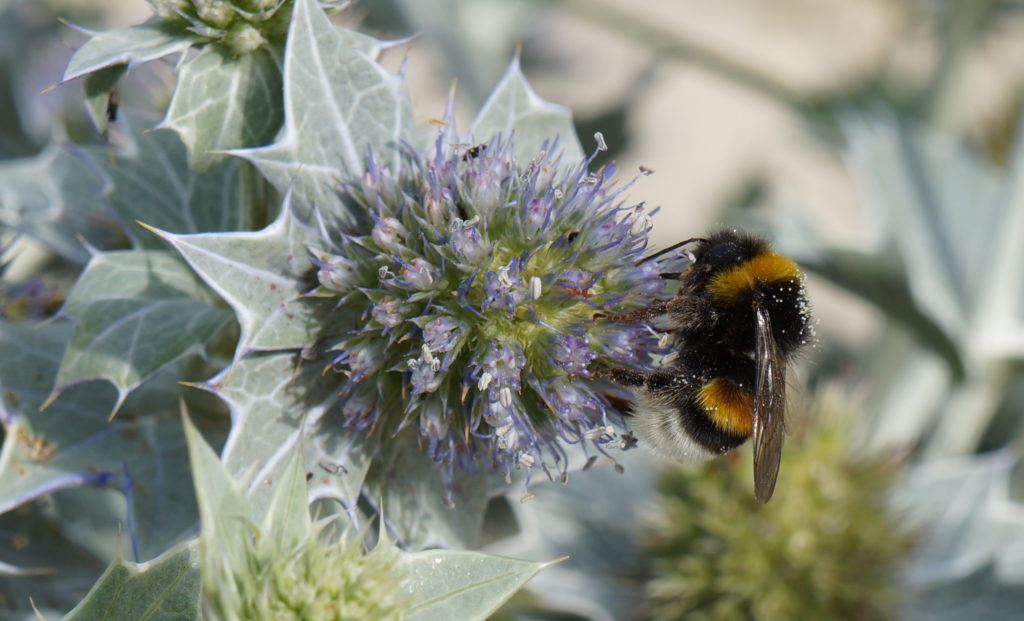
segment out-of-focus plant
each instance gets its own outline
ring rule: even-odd
[[[893,457],[856,450],[848,442],[855,413],[826,392],[811,411],[797,414],[780,470],[779,497],[763,507],[752,497],[748,463],[714,462],[700,468],[671,468],[662,473],[647,532],[652,576],[647,586],[653,619],[739,619],[810,618],[875,619],[892,618],[898,608],[898,572],[912,538],[904,521],[885,506],[899,470]]]
[[[934,532],[924,554],[907,569],[912,593],[907,614],[946,614],[957,619],[970,598],[956,600],[982,583],[994,594],[976,609],[977,614],[998,615],[1009,609],[1007,599],[1022,583],[1019,574],[992,569],[1019,564],[1024,531],[1018,492],[1009,473],[1021,463],[1022,359],[1024,355],[1024,243],[1024,176],[1024,142],[1019,135],[1008,168],[1000,170],[960,140],[880,114],[852,116],[843,121],[851,160],[878,220],[878,247],[868,250],[838,249],[816,244],[813,229],[796,220],[783,237],[802,264],[870,301],[893,320],[863,364],[865,381],[872,394],[866,409],[867,443],[874,446],[915,447],[914,462],[921,464],[901,490],[913,515]],[[929,601],[939,591],[949,605],[938,611]],[[975,456],[979,451],[1001,449],[997,457]],[[989,490],[980,502],[971,485]],[[978,527],[979,538],[965,535]]]

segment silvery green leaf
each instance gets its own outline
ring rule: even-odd
[[[272,51],[262,50],[235,57],[220,46],[208,45],[196,56],[181,66],[176,87],[165,118],[160,127],[175,130],[188,148],[190,168],[200,173],[206,172],[211,166],[224,160],[227,156],[216,151],[258,146],[270,142],[277,133],[283,120],[280,61]]]
[[[404,547],[412,549],[434,546],[472,548],[478,542],[488,499],[487,478],[479,473],[469,473],[457,468],[452,472],[451,505],[446,500],[448,491],[442,478],[441,469],[420,447],[417,433],[410,428],[388,440],[387,449],[367,477],[365,496],[372,503],[381,502],[384,519]]]
[[[410,621],[430,621],[440,619],[485,620],[537,573],[553,563],[531,562],[468,551],[446,550],[432,550],[401,555],[398,566],[410,574],[406,588],[413,599],[409,616]]]
[[[977,266],[982,282],[979,286],[981,299],[976,303],[977,313],[974,324],[978,343],[991,355],[1019,359],[1024,357],[1024,243],[1020,243],[1024,236],[1024,125],[1018,128],[1013,157],[999,197],[999,207],[994,217],[998,217],[991,238],[977,242],[986,245],[988,262]]]
[[[307,361],[302,362],[296,353],[254,354],[243,358],[204,385],[206,389],[223,398],[231,409],[232,427],[223,455],[227,469],[236,474],[251,472],[253,477],[249,487],[249,501],[255,518],[260,520],[270,502],[273,491],[284,475],[286,461],[301,443],[305,472],[314,474],[309,482],[303,481],[303,488],[308,489],[310,500],[329,498],[337,499],[350,510],[356,505],[371,458],[366,454],[361,434],[344,427],[339,416],[331,416],[329,410],[332,398],[331,384],[323,381],[322,365]]]
[[[286,550],[294,549],[310,535],[312,522],[310,515],[305,466],[301,450],[300,442],[288,458],[281,473],[276,480],[272,497],[261,530],[275,541],[279,549]]]
[[[265,147],[232,151],[254,163],[279,190],[291,189],[297,211],[305,215],[314,206],[329,218],[349,218],[339,192],[339,182],[356,177],[362,173],[369,148],[379,162],[397,165],[402,143],[414,141],[414,129],[409,101],[402,78],[390,73],[352,44],[352,40],[331,24],[315,0],[297,0],[289,32],[284,65],[284,130],[276,143]]]
[[[1003,621],[1018,617],[1024,603],[1024,585],[1001,582],[994,574],[992,568],[988,566],[960,579],[924,588],[909,595],[899,618],[907,621],[961,621],[969,619],[973,621]]]
[[[184,416],[184,429],[200,518],[200,543],[204,560],[208,559],[233,571],[241,571],[244,567],[251,531],[248,527],[250,516],[243,485],[229,474],[226,468],[189,418]]]
[[[127,620],[150,621],[199,619],[200,578],[196,540],[190,540],[174,547],[155,559],[144,563],[133,563],[118,559],[113,562],[81,602],[64,617],[64,621]]]
[[[520,530],[516,535],[487,545],[486,552],[530,558],[569,558],[546,570],[543,579],[531,582],[526,589],[545,610],[556,610],[583,616],[594,621],[610,621],[627,618],[643,604],[643,586],[638,577],[643,575],[647,561],[642,552],[642,529],[637,526],[646,520],[646,511],[653,500],[656,469],[652,458],[637,450],[621,453],[622,474],[608,464],[598,464],[584,472],[571,473],[567,485],[542,480],[529,488],[533,498],[523,503],[511,495],[509,505]]]
[[[1018,583],[1024,583],[1024,574],[1017,571],[1024,545],[1024,506],[1011,495],[1012,473],[1021,467],[1021,459],[1008,448],[992,454],[935,460],[918,467],[897,490],[895,503],[909,523],[926,527],[928,535],[908,568],[908,577],[912,584],[925,585],[964,578],[990,564],[995,568],[997,577],[1002,574]],[[1024,494],[1024,489],[1017,489],[1017,495]],[[1003,567],[1012,571],[1004,575]]]
[[[922,307],[952,334],[964,333],[978,309],[977,303],[984,295],[985,279],[978,276],[990,268],[994,241],[1006,225],[1007,205],[1002,199],[1002,180],[994,169],[952,136],[911,130],[894,120],[876,119],[847,120],[844,126],[855,170],[867,188],[876,209],[898,234],[894,236],[908,273],[908,283]]]
[[[318,323],[312,319],[319,302],[302,296],[313,286],[307,280],[312,267],[308,257],[307,245],[317,240],[316,234],[296,219],[287,203],[274,223],[260,231],[176,235],[165,231],[153,230],[177,250],[206,283],[231,305],[241,327],[240,341],[237,349],[237,356],[256,350],[298,349],[316,340]]]
[[[165,22],[156,17],[142,24],[101,32],[91,33],[91,38],[76,51],[66,68],[62,81],[71,80],[113,65],[122,64],[130,65],[152,60],[176,53],[183,53],[193,45],[201,41],[201,38],[184,30],[168,27]]]
[[[70,387],[89,380],[104,379],[112,383],[119,393],[115,408],[120,406],[128,393],[154,374],[188,353],[204,346],[232,317],[228,310],[215,306],[216,298],[179,258],[166,252],[152,251],[119,251],[95,254],[71,291],[62,310],[62,315],[75,318],[74,329],[58,370],[54,394],[58,394]]]
[[[471,128],[472,139],[477,142],[489,140],[499,134],[506,138],[511,136],[514,141],[516,157],[522,162],[528,162],[538,155],[548,140],[548,150],[555,147],[549,142],[557,137],[557,147],[562,153],[562,167],[575,166],[585,158],[573,125],[571,111],[562,105],[544,101],[534,93],[521,71],[518,56],[509,65],[508,70],[478,114]]]
[[[195,233],[239,229],[252,220],[253,205],[245,204],[239,198],[238,162],[230,161],[220,164],[199,176],[189,169],[185,146],[173,131],[147,131],[152,124],[138,115],[122,114],[121,123],[127,127],[131,141],[128,146],[112,151],[94,146],[85,150],[113,182],[109,198],[113,207],[129,227],[129,233],[135,238],[137,230],[136,221],[173,233]],[[163,244],[152,235],[137,235],[137,245],[152,248],[164,248]]]
[[[0,162],[0,224],[9,229],[20,232],[34,239],[55,253],[75,262],[85,263],[89,255],[79,238],[96,247],[106,247],[123,238],[123,229],[116,215],[102,197],[110,190],[110,181],[105,172],[80,151],[51,144],[38,155],[28,158]]]
[[[407,39],[401,39],[390,41],[383,41],[372,36],[340,26],[334,26],[337,34],[345,44],[362,53],[366,56],[372,59],[377,59],[382,50],[407,41]]]
[[[110,97],[118,82],[127,72],[127,64],[116,64],[89,74],[85,77],[84,86],[87,110],[93,123],[101,133],[106,132],[110,114]]]
[[[927,313],[920,306],[910,292],[908,279],[899,266],[899,260],[893,256],[832,248],[821,248],[796,257],[802,267],[824,277],[875,305],[883,312],[913,334],[920,344],[925,346],[944,360],[955,379],[961,380],[965,373],[964,364],[958,343]]]
[[[143,404],[129,398],[119,420],[107,421],[114,392],[104,384],[93,382],[70,388],[44,411],[40,410],[70,335],[67,324],[56,323],[38,327],[0,322],[0,377],[2,381],[2,420],[7,438],[0,452],[0,514],[37,497],[61,489],[84,485],[108,485],[121,491],[127,497],[126,534],[137,558],[150,558],[195,522],[195,504],[186,459],[184,442],[178,420],[160,415],[177,399],[155,400],[148,397]]]
[[[36,618],[32,609],[32,604],[45,613],[47,619],[57,619],[79,602],[107,565],[107,561],[101,561],[66,537],[72,534],[46,510],[50,496],[0,515],[0,539],[3,543],[0,564],[16,568],[21,575],[14,576],[0,568],[0,607],[6,619],[27,621]],[[51,496],[60,496],[66,492],[60,492]]]

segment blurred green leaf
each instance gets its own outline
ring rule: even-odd
[[[50,509],[52,503],[49,497],[28,503],[0,516],[0,564],[12,565],[29,571],[30,575],[12,576],[0,568],[0,609],[4,619],[29,621],[36,619],[30,600],[50,618],[57,618],[76,605],[103,571],[107,562],[99,560],[67,536],[76,534],[62,524]],[[113,547],[107,553],[115,552]]]
[[[923,529],[924,540],[907,569],[910,594],[904,614],[907,619],[936,619],[941,621],[959,619],[1006,619],[1015,617],[1024,602],[1024,506],[1012,496],[1015,484],[1024,490],[1020,477],[1014,477],[1024,463],[1013,451],[1007,449],[992,454],[934,461],[917,468],[897,491],[895,502],[907,521]]]
[[[262,524],[262,532],[273,539],[280,550],[291,550],[300,548],[304,540],[308,538],[313,531],[309,508],[310,503],[307,491],[304,463],[300,450],[293,450],[276,481],[272,498]]]
[[[201,523],[200,542],[203,557],[227,567],[230,571],[239,572],[244,570],[251,531],[249,527],[250,514],[242,483],[231,477],[224,465],[189,418],[184,416],[184,432],[188,446],[189,462],[193,476]]]
[[[111,120],[111,96],[118,82],[127,72],[128,68],[126,64],[116,64],[89,74],[85,77],[84,84],[87,111],[94,125],[102,133],[107,131],[108,124]]]
[[[123,239],[123,230],[117,216],[102,197],[110,190],[110,180],[104,171],[81,152],[74,149],[52,144],[36,156],[0,162],[0,224],[11,230],[20,232],[36,240],[53,252],[75,262],[83,263],[90,257],[82,239],[95,247],[110,247]]]
[[[48,392],[71,331],[66,324],[53,324],[37,327],[0,322],[0,375],[3,379],[2,394],[5,439],[0,456],[0,512],[7,511],[44,494],[64,488],[86,485],[108,485],[118,488],[127,498],[126,532],[139,558],[151,558],[195,522],[195,503],[186,461],[184,441],[178,422],[160,415],[178,399],[175,392],[156,402],[149,395],[139,417],[139,404],[129,400],[120,419],[108,421],[112,392],[105,384],[90,383],[70,388],[43,413],[38,410]]]
[[[897,321],[914,335],[920,344],[936,353],[948,366],[955,382],[963,380],[965,371],[957,343],[920,308],[910,292],[906,276],[902,273],[897,262],[878,255],[840,249],[817,250],[814,254],[799,257],[801,266],[824,277],[876,306],[889,317]]]
[[[546,570],[542,579],[531,582],[525,589],[547,610],[575,614],[594,621],[611,621],[629,618],[642,604],[642,576],[648,563],[641,549],[643,532],[639,525],[645,524],[654,495],[655,461],[642,451],[634,450],[621,455],[622,474],[607,463],[596,465],[586,471],[570,474],[566,484],[544,481],[534,484],[530,489],[532,498],[522,502],[510,497],[510,505],[520,532],[505,540],[489,545],[486,551],[530,558],[569,557]]]
[[[95,254],[71,291],[62,310],[63,315],[75,319],[74,330],[60,364],[53,395],[85,381],[103,379],[110,381],[119,392],[115,410],[130,392],[155,373],[188,353],[204,346],[232,318],[229,310],[215,306],[216,298],[179,258],[166,252],[150,251],[122,251]]]
[[[407,429],[389,440],[387,453],[374,465],[365,482],[366,496],[374,505],[381,502],[381,510],[388,525],[400,539],[403,546],[412,549],[434,546],[471,548],[477,546],[488,499],[487,477],[456,468],[452,472],[450,505],[447,499],[450,491],[442,478],[441,469],[419,446],[420,438],[414,429]]]
[[[137,564],[117,559],[107,570],[78,606],[64,617],[64,621],[122,620],[145,621],[167,620],[182,621],[200,618],[199,602],[200,584],[196,542],[192,540],[178,545],[152,561]]]

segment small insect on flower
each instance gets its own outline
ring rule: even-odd
[[[636,398],[627,408],[639,441],[669,459],[702,461],[725,453],[753,437],[755,496],[766,503],[774,493],[785,432],[785,366],[812,336],[811,320],[801,274],[794,261],[773,251],[766,240],[728,230],[702,238],[689,239],[642,259],[641,264],[678,248],[685,248],[691,263],[683,273],[662,275],[681,282],[676,296],[624,314],[596,316],[618,322],[651,322],[662,316],[669,317],[670,345],[676,354],[660,370],[649,372],[620,368],[603,369],[598,374],[635,390]]]

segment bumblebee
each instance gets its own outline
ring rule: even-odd
[[[644,258],[641,263],[682,247],[691,259],[686,271],[662,276],[680,281],[676,296],[621,315],[601,315],[611,321],[652,322],[665,315],[673,351],[660,370],[649,372],[618,368],[601,370],[597,374],[632,389],[636,399],[624,410],[639,441],[663,456],[677,460],[705,460],[725,453],[753,438],[755,495],[760,502],[767,502],[774,492],[785,433],[786,366],[812,336],[811,320],[800,271],[792,260],[775,252],[764,239],[728,230],[702,238],[692,238]]]

